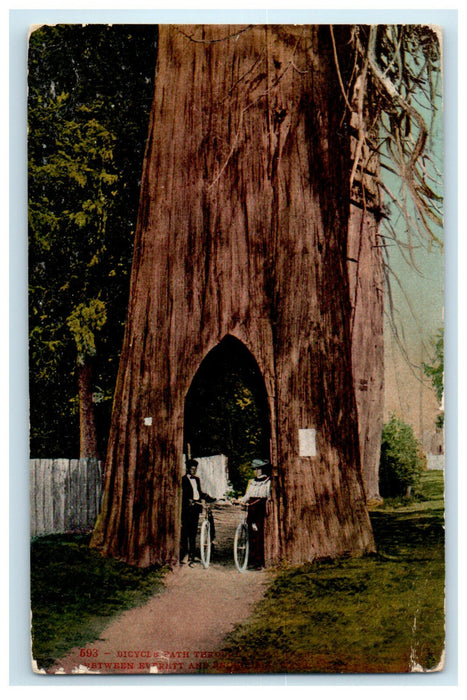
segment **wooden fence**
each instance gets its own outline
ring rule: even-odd
[[[93,528],[100,509],[103,479],[101,462],[94,459],[30,459],[30,516],[31,536],[37,536],[56,533],[77,532],[89,531]],[[204,491],[216,499],[224,499],[228,489],[228,479],[227,458],[223,455],[215,455],[209,457],[197,458],[199,465],[198,473]]]
[[[95,459],[30,459],[30,513],[31,536],[59,533],[87,531],[93,528],[99,511],[102,489],[102,465]]]

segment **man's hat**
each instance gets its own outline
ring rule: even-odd
[[[187,461],[186,466],[187,469],[193,466],[198,466],[198,461],[194,459],[191,459]]]

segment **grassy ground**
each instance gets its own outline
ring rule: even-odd
[[[81,535],[53,535],[34,539],[31,546],[31,588],[33,655],[40,669],[46,668],[72,648],[97,639],[113,614],[140,604],[162,587],[163,570],[154,568],[143,570],[129,566],[117,561],[104,558],[88,547],[89,537]]]
[[[418,668],[434,669],[441,661],[444,644],[444,576],[443,475],[440,471],[423,473],[420,486],[411,500],[404,499],[388,501],[370,514],[378,550],[378,555],[318,562],[285,570],[278,575],[253,617],[230,636],[222,658],[212,672],[271,672],[396,673]]]
[[[263,601],[246,624],[234,631],[214,672],[405,672],[416,667],[432,670],[439,663],[444,645],[444,580],[443,473],[427,472],[413,498],[388,501],[371,513],[378,555],[317,562],[279,572]],[[161,587],[164,572],[156,569],[142,570],[102,557],[88,547],[88,537],[56,535],[34,539],[31,550],[31,580],[33,655],[40,667],[46,668],[72,648],[97,639],[113,614],[140,604]]]

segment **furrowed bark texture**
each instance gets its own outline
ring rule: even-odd
[[[116,393],[108,454],[104,503],[92,542],[105,553],[139,565],[177,560],[180,534],[180,484],[182,469],[184,398],[205,355],[229,333],[245,344],[255,358],[264,378],[270,409],[273,501],[266,532],[266,562],[285,560],[296,564],[319,557],[370,550],[374,547],[361,474],[357,420],[351,361],[349,278],[346,265],[349,210],[350,145],[339,124],[343,111],[327,27],[233,27],[161,26],[154,102],[145,162],[126,332]],[[316,428],[317,457],[299,456],[298,429]]]
[[[381,246],[378,235],[379,226],[372,213],[354,209],[351,213],[349,231],[349,274],[351,285],[351,298],[353,302],[352,329],[352,362],[358,417],[361,462],[367,502],[380,500],[379,487],[379,468],[383,415],[384,391],[384,279],[382,271]]]
[[[384,402],[384,278],[382,253],[383,239],[380,235],[381,195],[377,182],[379,175],[379,161],[375,151],[359,142],[358,126],[361,117],[354,113],[351,122],[355,129],[352,133],[351,144],[352,161],[357,157],[359,161],[351,186],[351,201],[348,240],[348,265],[352,314],[351,319],[352,365],[357,406],[362,471],[367,502],[380,500],[379,487],[379,468]],[[375,121],[366,113],[366,124]]]

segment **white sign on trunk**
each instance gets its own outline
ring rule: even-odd
[[[307,429],[299,429],[299,455],[305,457],[314,457],[317,455],[316,444],[316,429],[312,428]]]

